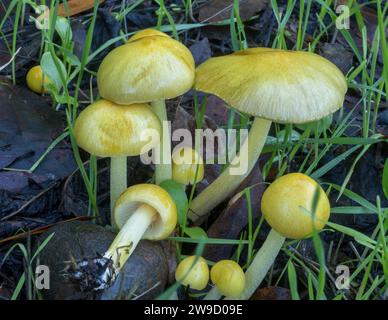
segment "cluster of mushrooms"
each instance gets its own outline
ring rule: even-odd
[[[141,239],[159,240],[167,238],[177,226],[177,208],[170,194],[159,186],[163,181],[173,179],[185,186],[200,180],[204,177],[203,158],[190,148],[177,149],[171,157],[171,139],[163,128],[167,123],[165,100],[180,96],[192,88],[221,98],[232,108],[254,117],[247,139],[241,144],[240,151],[217,179],[192,200],[187,215],[192,222],[198,221],[233,194],[241,183],[249,174],[260,155],[272,123],[306,123],[319,120],[342,107],[347,87],[346,79],[339,69],[329,61],[313,53],[264,48],[255,48],[239,51],[229,55],[209,59],[195,69],[194,60],[190,52],[184,45],[158,30],[146,29],[135,34],[124,44],[111,51],[102,62],[97,75],[98,88],[101,98],[82,111],[75,122],[74,131],[78,145],[89,153],[101,157],[110,157],[111,222],[114,227],[121,230],[103,257],[112,262],[113,268],[107,268],[101,279],[101,288],[110,284],[135,249]],[[264,278],[282,247],[286,238],[293,239],[304,239],[323,229],[330,216],[330,205],[326,194],[316,181],[301,173],[291,173],[278,178],[266,190],[261,201],[261,209],[265,219],[272,228],[267,238],[244,273],[239,264],[231,260],[223,260],[215,263],[210,270],[210,279],[214,285],[204,299],[217,299],[224,295],[227,299],[249,299]],[[155,147],[159,147],[161,161],[155,165],[155,184],[139,184],[127,188],[127,157],[147,153]],[[183,285],[202,291],[209,283],[209,268],[207,262],[200,256],[190,256],[181,261],[176,270],[176,280]],[[231,174],[234,165],[242,161],[248,162],[248,171],[242,175]],[[156,131],[160,138],[149,141],[142,134],[148,130]]]

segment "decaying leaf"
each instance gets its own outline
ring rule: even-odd
[[[213,0],[208,2],[200,9],[199,16],[199,22],[218,22],[227,19],[231,18],[231,11],[233,8],[233,0]],[[255,15],[264,9],[268,3],[268,0],[240,0],[240,16],[243,21],[248,19]]]
[[[43,212],[48,213],[50,206],[56,201],[52,198],[55,193],[47,192],[47,198],[38,196],[43,192],[49,191],[58,181],[71,173],[76,167],[71,148],[63,142],[56,145],[39,164],[34,171],[30,172],[31,167],[40,159],[52,142],[56,138],[63,132],[64,126],[60,113],[55,111],[52,107],[45,102],[44,98],[31,92],[26,88],[10,84],[5,78],[0,78],[0,99],[1,103],[0,116],[0,218],[5,218],[10,216],[14,219],[14,211],[18,214],[18,220],[0,222],[0,234],[7,235],[19,228],[29,228],[41,225],[45,223],[31,218],[34,214]],[[21,216],[28,211],[28,219]],[[28,203],[28,208],[23,207]],[[26,211],[21,212],[21,208]]]
[[[260,204],[262,195],[264,191],[265,187],[262,183],[262,178],[258,163],[257,163],[249,176],[245,179],[236,192],[236,196],[231,199],[225,209],[207,231],[209,238],[238,239],[241,232],[246,226],[248,223],[248,205],[246,197],[243,192],[247,187],[251,187],[250,193],[252,210],[252,217],[253,221],[257,221],[261,215]],[[209,245],[205,247],[204,256],[210,260],[214,261],[218,261],[222,259],[229,259],[232,255],[236,247],[229,245]]]
[[[43,98],[22,87],[12,85],[3,78],[0,84],[0,97],[1,101],[0,116],[0,170],[6,167],[21,170],[29,170],[32,165],[41,157],[53,140],[59,136],[63,130],[64,126],[60,114],[54,110],[47,104]],[[75,167],[70,148],[63,145],[59,144],[47,157],[37,169],[29,178],[33,178],[38,183],[42,182],[46,179],[62,178],[70,173]],[[7,172],[8,177],[11,172]]]
[[[198,65],[202,63],[211,57],[211,51],[210,44],[208,38],[204,37],[202,40],[195,42],[192,46],[188,47],[192,54],[195,61],[195,64]]]
[[[271,287],[267,287],[259,289],[254,293],[250,300],[291,300],[291,295],[289,289],[283,288],[284,287],[279,287],[269,286]]]

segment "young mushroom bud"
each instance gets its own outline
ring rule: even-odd
[[[328,221],[330,214],[330,203],[323,189],[319,186],[317,182],[306,175],[301,173],[292,173],[283,176],[275,180],[264,192],[261,203],[261,209],[264,217],[268,224],[278,233],[287,238],[294,239],[302,239],[311,235],[315,230],[318,231],[322,229]],[[315,212],[312,213],[314,196],[315,192],[319,192],[319,197],[316,205]]]
[[[97,76],[98,89],[103,98],[119,104],[144,103],[148,101],[164,126],[167,119],[165,100],[180,96],[192,88],[195,75],[195,64],[191,53],[184,45],[162,32],[152,29],[148,29],[137,32],[125,44],[120,46],[111,51],[104,59],[99,68]],[[163,130],[160,148],[161,152],[161,162],[155,165],[155,178],[157,185],[166,180],[171,179],[171,141],[169,130]]]
[[[181,261],[177,267],[175,274],[175,279],[184,285],[197,290],[203,290],[207,286],[209,279],[209,269],[207,264],[204,258],[195,256],[189,256]]]
[[[243,291],[245,287],[245,276],[244,272],[238,263],[232,260],[221,260],[214,265],[211,269],[211,280],[214,284],[219,292],[223,295],[227,297],[236,297],[240,295]]]
[[[159,136],[161,131],[160,121],[154,113],[148,104],[119,105],[106,100],[102,99],[90,105],[80,113],[75,123],[74,134],[78,145],[83,149],[96,156],[111,158],[110,169],[110,177],[111,207],[113,212],[113,207],[117,198],[127,188],[127,156],[136,156],[147,152],[159,143],[159,139],[149,139],[153,133]]]
[[[274,181],[266,190],[263,195],[261,203],[261,207],[264,218],[272,228],[267,238],[262,246],[256,254],[251,264],[246,272],[246,287],[243,293],[236,298],[238,299],[248,299],[258,287],[272,265],[282,246],[286,238],[295,239],[302,239],[310,236],[315,232],[321,231],[329,219],[330,213],[330,203],[324,191],[318,183],[305,174],[299,173],[292,173],[283,176]]]
[[[176,226],[177,220],[177,211],[175,203],[167,192],[159,186],[151,184],[139,184],[130,187],[124,192],[120,196],[117,200],[114,209],[114,219],[115,223],[120,229],[118,234],[105,254],[103,258],[112,262],[113,269],[107,268],[101,276],[101,283],[109,285],[116,276],[135,249],[141,239],[154,240],[161,240],[166,238],[172,233]]]
[[[204,166],[202,157],[194,149],[187,147],[183,147],[174,151],[172,155],[172,177],[175,181],[184,185],[184,186],[192,184],[199,182],[203,179],[204,175]]]
[[[241,112],[255,117],[248,136],[240,147],[240,153],[231,161],[231,165],[223,171],[219,177],[214,181],[192,201],[189,216],[190,220],[196,220],[205,215],[232,194],[249,174],[257,160],[265,143],[272,122],[298,124],[319,120],[342,107],[347,87],[347,83],[343,74],[333,63],[314,53],[266,48],[250,48],[226,56],[211,58],[199,66],[196,71],[195,89],[215,95],[224,100],[227,104]],[[238,163],[241,168],[242,162],[247,169],[244,173],[236,173],[231,170]]]
[[[45,85],[46,85],[52,82],[51,81],[48,77],[43,74],[43,71],[40,65],[31,68],[28,72],[26,76],[26,80],[28,88],[34,92],[39,94],[46,93]]]

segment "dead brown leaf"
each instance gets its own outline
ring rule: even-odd
[[[291,295],[289,290],[285,288],[281,287],[275,287],[272,286],[263,288],[257,290],[250,299],[251,300],[291,300]]]
[[[212,0],[202,7],[199,12],[199,22],[218,22],[227,19],[231,18],[231,11],[233,8],[233,0]],[[261,11],[267,6],[269,0],[240,0],[240,16],[243,21],[247,20]]]
[[[245,196],[242,192],[248,187],[251,187],[251,195],[252,217],[253,221],[257,221],[261,215],[260,204],[262,195],[266,187],[262,183],[262,178],[258,162],[250,174],[243,182],[238,189],[235,196],[230,201],[225,209],[207,231],[209,237],[213,238],[234,239],[238,239],[241,232],[246,226],[248,223],[248,204]],[[234,247],[229,245],[222,246],[218,245],[209,245],[205,247],[204,256],[210,260],[217,261],[224,259],[229,259],[233,253]]]
[[[189,48],[194,58],[196,66],[202,63],[211,57],[211,51],[210,44],[208,38],[207,39],[206,37],[201,40],[196,42],[191,46]]]
[[[61,16],[66,17],[67,15],[72,16],[83,12],[92,9],[94,6],[95,1],[93,0],[69,0],[71,1],[67,1],[66,7],[62,2],[59,6],[58,11],[58,15]],[[100,0],[99,3],[101,4],[106,0]]]

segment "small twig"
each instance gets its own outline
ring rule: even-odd
[[[58,183],[53,184],[53,185],[42,191],[33,197],[21,206],[20,208],[13,212],[0,219],[0,221],[4,221],[18,214],[22,211],[28,206],[36,200],[47,192],[54,188],[57,184]]]
[[[349,244],[352,250],[355,254],[359,261],[362,262],[364,260],[359,253],[357,249],[353,243],[354,242],[350,241]],[[371,274],[369,274],[369,278],[372,283],[373,283],[373,279],[374,280]],[[368,269],[365,265],[364,270],[366,272],[368,272]]]
[[[1,71],[6,68],[9,64],[11,64],[16,57],[19,52],[21,49],[21,47],[16,50],[16,51],[11,57],[9,61],[0,67],[0,71]]]
[[[91,217],[77,217],[51,224],[29,231],[20,234],[14,235],[4,239],[0,240],[0,244],[4,244],[4,243],[20,239],[22,239],[31,235],[39,234],[42,233],[51,227],[59,224],[66,223],[78,220],[83,221],[91,220]]]
[[[137,300],[139,299],[146,294],[160,285],[160,281],[157,282],[157,283],[150,288],[148,289],[144,292],[132,299],[133,300]]]
[[[341,237],[337,245],[337,248],[336,248],[332,262],[332,263],[336,263],[338,259],[339,251],[340,249],[345,236],[342,232],[341,235]]]

